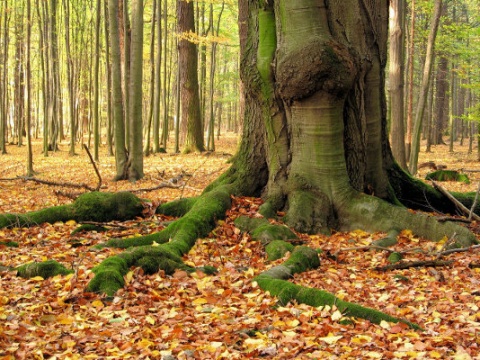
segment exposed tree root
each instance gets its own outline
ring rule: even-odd
[[[124,286],[124,277],[131,266],[140,266],[145,272],[150,274],[162,270],[167,274],[172,274],[176,269],[191,270],[193,269],[184,264],[181,258],[193,247],[197,239],[206,235],[213,229],[216,220],[224,217],[226,211],[231,205],[231,186],[221,186],[193,200],[176,202],[182,210],[175,209],[170,205],[163,207],[165,211],[181,214],[185,211],[185,215],[158,233],[137,238],[121,240],[109,241],[107,246],[129,247],[130,249],[116,256],[108,258],[92,270],[96,274],[87,287],[87,291],[106,293],[110,297],[119,289]],[[122,242],[128,244],[128,246],[122,246]],[[203,271],[209,271],[207,266]],[[184,205],[188,202],[188,207]]]
[[[362,194],[359,193],[355,198],[350,197],[342,203],[338,203],[337,209],[341,223],[339,228],[343,230],[362,229],[369,232],[378,232],[376,231],[388,232],[392,230],[397,230],[410,229],[413,233],[417,235],[433,241],[438,241],[444,238],[445,236],[450,237],[455,234],[455,247],[467,247],[478,242],[474,234],[467,229],[451,222],[438,222],[435,217],[419,213],[414,214],[406,208],[395,206],[375,197]]]
[[[61,264],[53,260],[49,260],[42,262],[34,262],[22,265],[16,268],[18,275],[24,278],[30,278],[34,277],[39,276],[45,279],[57,275],[65,275],[75,272],[66,268]]]
[[[53,223],[60,221],[76,220],[78,222],[86,220],[101,222],[107,222],[113,220],[122,220],[132,219],[142,215],[143,207],[141,200],[131,193],[126,192],[112,193],[91,192],[80,195],[75,202],[69,205],[61,205],[23,214],[0,214],[0,228],[13,226],[20,227],[26,227],[33,226],[48,222]]]

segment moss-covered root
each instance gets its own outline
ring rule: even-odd
[[[132,219],[138,216],[142,216],[143,206],[141,200],[133,194],[128,192],[111,193],[95,192],[82,194],[75,202],[69,205],[64,205],[52,207],[24,214],[0,214],[0,228],[13,226],[20,227],[26,227],[33,226],[47,222],[52,223],[69,220],[107,222],[113,220],[125,220]]]
[[[291,252],[294,250],[294,246],[292,244],[282,240],[275,240],[266,245],[265,249],[267,256],[268,261],[273,261],[282,258],[287,252]]]
[[[22,265],[16,268],[18,276],[25,278],[30,278],[34,277],[39,276],[45,279],[51,277],[58,275],[65,275],[75,272],[66,268],[61,264],[53,260],[49,260],[42,262],[35,262]]]
[[[345,316],[348,316],[366,319],[374,323],[378,324],[382,321],[397,323],[402,322],[415,329],[421,329],[418,325],[409,322],[389,315],[374,309],[364,307],[360,305],[343,301],[337,298],[332,294],[322,290],[305,287],[293,284],[288,281],[295,273],[299,273],[307,270],[316,268],[320,265],[318,254],[311,248],[303,247],[296,247],[288,260],[281,265],[272,268],[256,277],[255,280],[262,289],[269,292],[272,296],[276,296],[281,304],[284,305],[293,300],[298,302],[317,307],[327,305],[331,306],[335,305]]]
[[[170,224],[167,228],[160,232],[155,237],[151,235],[144,237],[140,237],[142,243],[147,243],[151,241],[157,242],[156,246],[143,246],[135,247],[119,255],[107,259],[93,269],[95,276],[87,286],[87,291],[101,292],[111,296],[124,285],[123,277],[131,266],[141,266],[146,273],[153,273],[163,269],[169,275],[177,269],[191,270],[182,262],[181,257],[189,251],[199,237],[207,235],[213,228],[216,220],[225,216],[225,212],[231,206],[230,192],[228,187],[222,186],[200,196],[184,217]],[[169,239],[168,243],[160,244],[155,239],[162,241]]]
[[[390,204],[380,199],[362,194],[355,196],[345,200],[345,204],[337,203],[336,209],[342,222],[340,226],[341,229],[347,231],[360,228],[370,232],[410,229],[417,235],[433,241],[438,241],[445,237],[452,238],[455,240],[456,246],[463,247],[467,247],[478,242],[474,234],[464,227],[450,222],[438,222],[434,217],[421,213],[414,214],[402,207],[398,207]]]

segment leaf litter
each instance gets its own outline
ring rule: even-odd
[[[110,299],[83,290],[93,275],[90,269],[107,257],[119,253],[118,249],[93,250],[92,246],[114,237],[126,237],[158,231],[174,219],[157,215],[110,225],[105,232],[70,234],[78,225],[74,222],[43,224],[27,229],[0,229],[0,241],[15,241],[18,248],[0,245],[0,265],[13,267],[29,262],[53,259],[74,270],[73,274],[45,279],[38,277],[27,280],[16,276],[15,271],[2,271],[0,278],[0,359],[243,359],[247,358],[302,359],[330,358],[335,359],[448,359],[474,359],[480,357],[480,269],[468,266],[480,261],[478,251],[449,254],[448,259],[454,261],[450,267],[376,271],[377,266],[387,264],[388,252],[369,250],[338,250],[366,246],[386,234],[371,234],[360,231],[323,236],[299,234],[308,246],[322,250],[320,269],[294,275],[294,283],[330,291],[339,298],[365,305],[420,324],[426,331],[414,331],[401,324],[382,323],[378,325],[340,313],[335,307],[314,308],[303,304],[280,305],[252,281],[255,276],[285,259],[267,263],[262,246],[234,226],[233,221],[239,214],[256,216],[261,200],[254,198],[235,198],[226,218],[206,238],[200,239],[184,260],[190,266],[211,265],[219,270],[214,276],[199,271],[189,274],[181,270],[168,277],[162,272],[147,276],[138,268],[132,268],[125,277],[126,286]],[[138,194],[153,201],[167,201],[183,196],[198,195],[206,185],[228,167],[224,154],[194,155],[157,155],[146,158],[146,178],[133,185],[126,182],[113,183],[113,159],[103,156],[99,167],[103,178],[103,191],[135,190],[154,186],[183,172],[191,174],[187,184],[182,189],[160,189]],[[58,190],[71,191],[18,180],[0,182],[0,212],[23,212],[70,202],[69,198],[58,194]],[[45,158],[37,157],[35,166],[39,177],[59,181],[95,184],[95,175],[84,155],[70,158],[65,150]],[[394,248],[410,260],[425,260],[438,250],[437,244],[415,237],[407,230],[401,233]],[[3,179],[21,175],[21,150],[10,147],[10,154],[0,157]],[[433,154],[420,154],[423,158],[471,168],[478,165],[462,153],[452,161],[438,146]],[[471,189],[465,189],[465,185],[445,184],[449,190],[474,191],[477,185],[472,180]],[[236,138],[217,144],[233,154]]]

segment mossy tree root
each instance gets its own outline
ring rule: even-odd
[[[76,220],[77,221],[87,221],[106,222],[114,220],[118,220],[122,221],[135,218],[142,215],[143,208],[142,201],[132,193],[126,192],[111,193],[103,192],[91,192],[80,195],[71,205],[66,205],[56,206],[24,214],[0,214],[0,228],[9,227],[26,227],[38,225],[46,222],[53,223],[60,221]]]
[[[61,264],[53,260],[50,260],[42,262],[34,262],[22,265],[16,268],[18,276],[25,278],[30,278],[34,277],[39,276],[45,279],[51,277],[58,275],[66,275],[74,272],[75,271],[66,268]]]
[[[109,257],[92,270],[96,274],[87,287],[86,291],[104,293],[110,296],[114,295],[116,291],[124,286],[124,277],[131,266],[139,266],[147,273],[151,274],[161,270],[170,275],[177,269],[190,270],[191,268],[184,264],[181,257],[190,251],[198,238],[205,236],[214,228],[216,220],[224,217],[227,209],[231,206],[231,186],[221,186],[198,197],[184,216],[171,224],[159,233],[131,239],[133,241],[123,240],[115,240],[118,246],[122,241],[126,241],[134,247],[116,256]],[[151,245],[144,245],[149,243],[153,244],[154,240],[157,244]],[[142,243],[144,246],[134,246]]]
[[[343,202],[336,202],[336,207],[338,215],[341,220],[340,229],[345,230],[362,229],[369,232],[376,232],[380,231],[387,232],[394,230],[400,231],[404,229],[410,229],[415,235],[420,236],[433,241],[439,241],[446,236],[453,239],[456,247],[467,247],[478,242],[474,234],[464,227],[451,222],[439,222],[432,216],[418,213],[414,214],[405,208],[393,205],[375,197],[358,193],[356,197],[350,197]]]
[[[282,264],[274,267],[260,274],[255,280],[261,288],[279,299],[280,304],[285,305],[292,300],[316,307],[323,306],[336,306],[339,311],[346,317],[352,317],[365,319],[371,321],[372,323],[379,324],[383,321],[395,323],[402,322],[414,329],[421,329],[418,325],[402,319],[397,318],[377,310],[341,300],[326,291],[293,284],[287,280],[297,273],[320,267],[320,263],[317,252],[307,247],[301,246],[295,248],[288,259]]]

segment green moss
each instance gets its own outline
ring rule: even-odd
[[[286,224],[291,227],[300,232],[322,234],[330,235],[330,226],[334,227],[332,208],[331,203],[327,196],[321,193],[315,193],[310,190],[306,191],[297,189],[309,186],[305,179],[297,176],[291,185],[291,190],[289,194],[289,209],[284,219]]]
[[[18,275],[24,278],[30,278],[34,277],[39,276],[45,279],[51,277],[58,275],[66,275],[74,272],[72,270],[66,269],[63,265],[53,260],[47,260],[49,261],[39,262],[40,263],[35,262],[22,265],[16,268]]]
[[[380,239],[373,242],[372,241],[372,245],[378,246],[381,247],[390,247],[395,245],[398,243],[397,238],[397,237],[399,233],[397,230],[391,230],[386,237]]]
[[[403,257],[401,253],[396,252],[392,252],[388,257],[387,261],[388,260],[391,263],[396,263],[403,259]]]
[[[72,231],[71,235],[74,235],[81,232],[92,232],[94,231],[99,232],[103,232],[107,230],[107,228],[106,227],[92,224],[82,224]]]
[[[298,238],[295,233],[292,232],[288,227],[280,225],[276,225],[266,224],[267,225],[262,225],[254,229],[251,233],[252,238],[260,241],[264,243],[270,242],[274,240],[283,240],[296,239]]]
[[[107,294],[109,296],[113,296],[116,292],[118,290],[124,286],[124,280],[122,275],[118,271],[105,269],[97,274],[89,283],[86,288],[86,292],[94,292]]]
[[[62,206],[52,207],[24,214],[0,214],[0,228],[7,227],[27,227],[39,225],[47,222],[54,223],[58,221],[66,221],[72,218],[72,215],[70,211],[70,208],[67,204]]]
[[[105,222],[113,220],[122,220],[132,219],[138,216],[142,216],[143,207],[139,198],[129,192],[111,193],[92,192],[83,194],[71,205],[54,206],[37,211],[24,214],[0,214],[0,228],[9,226],[24,227],[34,226],[44,223],[54,223],[60,221],[64,222],[72,219],[78,221],[92,221]]]
[[[143,206],[141,200],[133,194],[129,192],[108,193],[100,192],[91,192],[80,195],[72,205],[72,210],[74,215],[74,219],[78,221],[83,221],[88,220],[92,221],[105,222],[113,220],[118,220],[122,221],[136,218],[134,217],[142,216]]]
[[[273,91],[273,72],[272,65],[276,49],[276,45],[277,41],[276,36],[275,17],[273,9],[266,9],[260,9],[258,15],[258,22],[259,40],[257,54],[257,69],[263,81],[262,89],[266,98],[270,98]]]
[[[268,201],[266,202],[260,206],[258,212],[265,218],[269,219],[273,219],[277,218],[277,213],[276,209],[278,209],[274,206],[272,201]]]
[[[19,244],[17,242],[11,241],[0,241],[0,246],[13,247],[17,248],[18,246],[19,248]]]
[[[291,255],[283,264],[283,266],[288,267],[294,273],[298,273],[317,268],[320,266],[320,262],[317,251],[305,246],[297,246],[291,254]]]
[[[256,228],[264,225],[268,225],[269,223],[267,219],[265,218],[253,218],[246,216],[238,216],[234,221],[235,226],[241,230],[246,232],[250,232],[254,230]]]
[[[463,182],[467,184],[470,184],[470,180],[466,174],[462,174],[457,171],[453,170],[438,170],[427,174],[425,178],[427,180],[448,181],[454,181]]]
[[[265,247],[265,250],[267,254],[268,260],[273,261],[283,257],[287,252],[292,252],[294,248],[294,246],[290,243],[280,240],[275,240],[271,242]]]
[[[128,269],[128,265],[124,258],[123,258],[119,256],[111,256],[113,257],[109,257],[103,261],[97,266],[92,269],[92,271],[96,274],[97,274],[108,269],[109,270],[114,270],[116,271],[123,276],[123,275],[127,273]]]
[[[192,208],[195,203],[197,199],[195,196],[191,198],[184,198],[166,203],[161,205],[157,207],[156,214],[163,214],[169,216],[179,217],[183,216]]]

